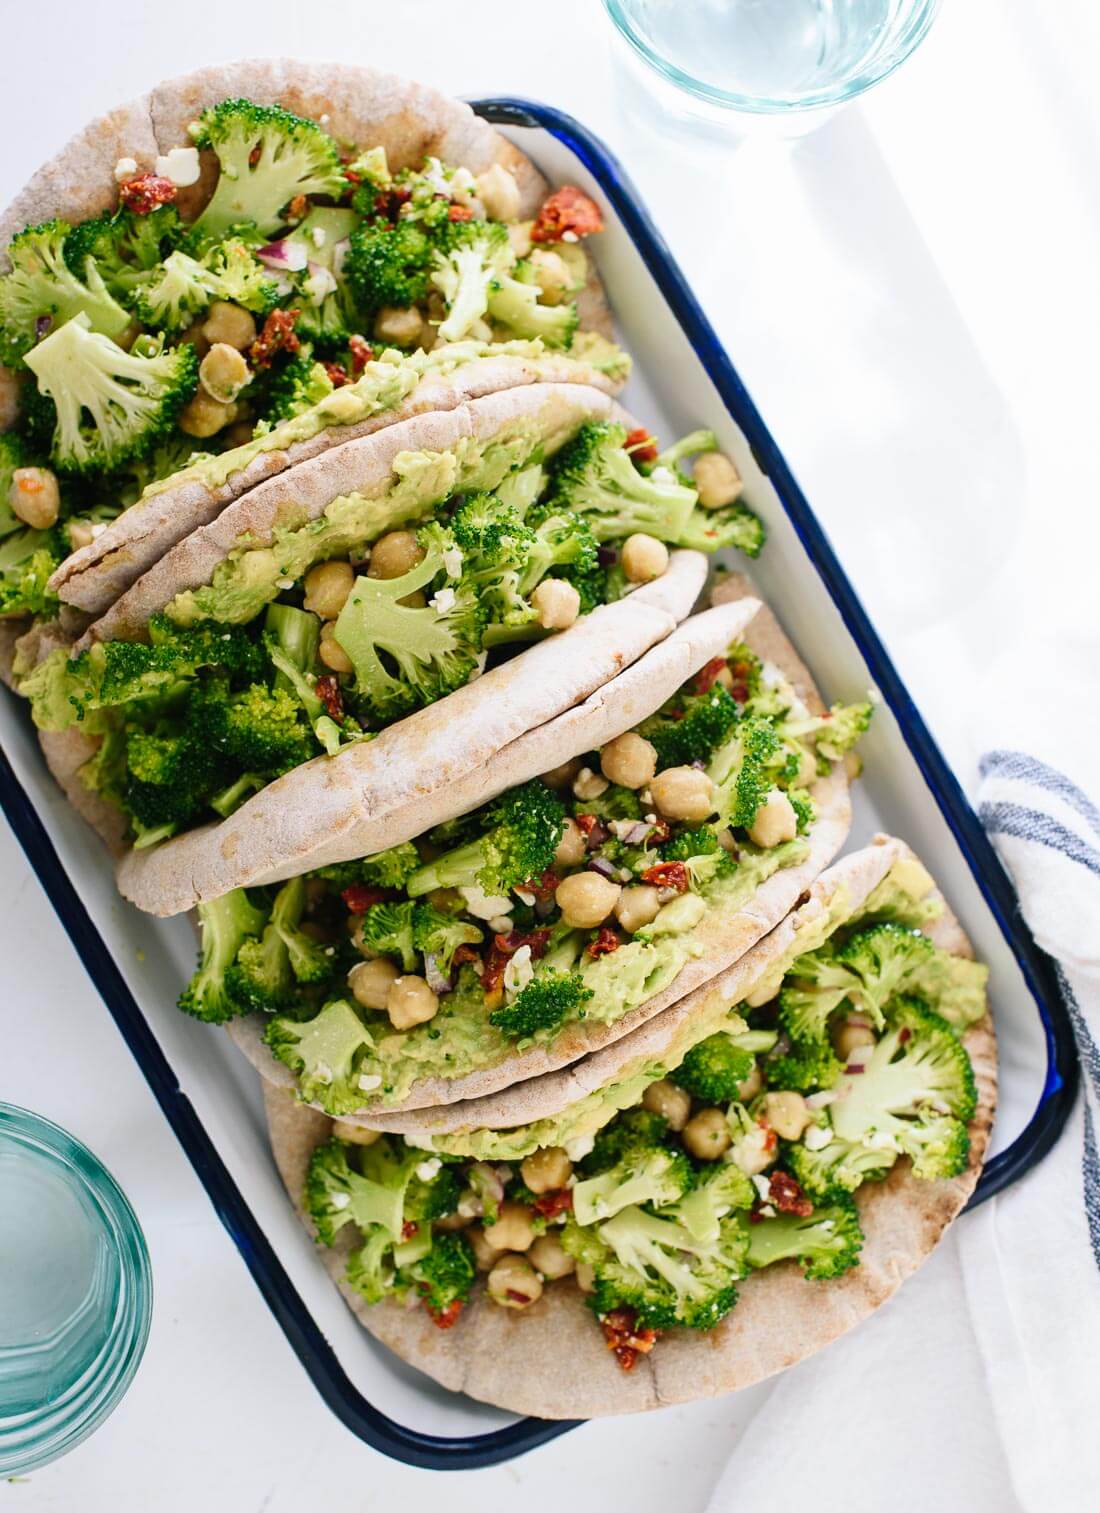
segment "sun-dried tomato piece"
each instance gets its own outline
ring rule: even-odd
[[[549,928],[540,928],[527,932],[514,930],[504,934],[499,934],[494,937],[494,948],[510,957],[524,946],[530,946],[532,958],[537,959],[544,955],[548,945],[550,934]]]
[[[349,376],[347,370],[342,364],[335,362],[323,362],[324,369],[335,389],[346,385],[349,381]]]
[[[341,721],[344,716],[344,711],[340,687],[335,674],[321,674],[315,681],[315,691],[325,708],[327,714],[335,721]]]
[[[682,893],[686,892],[690,884],[690,879],[686,863],[679,861],[659,863],[645,870],[641,875],[643,882],[658,888],[670,888]]]
[[[403,1241],[409,1240],[417,1233],[418,1227],[417,1223],[411,1220],[407,1220],[403,1222],[401,1237]]]
[[[801,1217],[807,1217],[813,1213],[813,1204],[805,1195],[798,1181],[785,1171],[776,1171],[771,1174],[769,1184],[769,1198],[779,1212],[791,1214]]]
[[[530,235],[533,242],[550,242],[562,240],[574,240],[603,230],[602,213],[592,198],[575,186],[566,185],[553,192],[542,205],[535,219]]]
[[[503,1002],[503,977],[511,954],[501,951],[494,940],[485,958],[480,977],[486,1008],[495,1009]]]
[[[476,962],[480,963],[480,956],[474,945],[463,943],[454,952],[452,958],[452,967],[458,967],[465,963]]]
[[[540,1194],[530,1206],[538,1213],[548,1219],[572,1210],[573,1202],[573,1192],[568,1187]]]
[[[599,928],[596,938],[587,945],[586,952],[590,957],[595,958],[610,954],[617,950],[622,943],[620,938],[614,929],[606,925]]]
[[[465,222],[474,219],[472,208],[456,203],[451,203],[448,208],[447,217],[449,222]]]
[[[548,901],[554,897],[560,878],[552,867],[546,869],[538,879],[530,879],[522,885],[522,891],[533,894],[538,901]]]
[[[146,173],[124,181],[118,190],[121,204],[136,215],[147,215],[160,206],[173,202],[177,196],[177,187],[170,178],[150,173]]]
[[[260,145],[256,145],[250,151],[248,159],[249,166],[253,167],[257,165],[259,161],[261,153],[261,149]]]
[[[635,1312],[631,1308],[614,1309],[602,1316],[600,1322],[608,1347],[613,1351],[620,1366],[625,1371],[632,1370],[640,1354],[645,1354],[652,1350],[659,1336],[659,1330],[638,1326]]]
[[[249,349],[251,359],[254,366],[264,367],[269,366],[275,353],[281,350],[290,353],[298,352],[301,342],[293,328],[301,312],[297,309],[272,311],[267,317],[260,333]]]
[[[655,462],[659,454],[656,441],[645,427],[639,427],[628,432],[624,445],[635,464]]]
[[[736,701],[742,704],[746,702],[749,696],[751,669],[750,664],[744,661],[736,661],[729,664],[733,682],[730,692]]]
[[[298,194],[291,199],[287,208],[288,220],[299,221],[305,217],[308,209],[308,200],[304,194]]]
[[[431,1309],[426,1303],[425,1308],[437,1328],[444,1330],[451,1328],[457,1321],[464,1305],[463,1300],[455,1299],[440,1310]]]
[[[352,374],[359,375],[374,355],[372,347],[361,334],[355,333],[349,337],[348,345],[351,357]]]
[[[716,657],[708,661],[705,665],[695,676],[692,682],[693,693],[702,694],[708,693],[728,665],[723,657]]]
[[[363,884],[356,883],[343,890],[340,895],[349,911],[354,914],[363,914],[373,906],[386,900],[390,895],[388,890]]]

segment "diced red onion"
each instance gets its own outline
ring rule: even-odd
[[[308,261],[307,250],[303,244],[286,239],[278,239],[256,250],[256,257],[267,267],[278,271],[293,272],[304,270]]]
[[[537,898],[534,905],[534,912],[537,918],[541,920],[549,917],[554,911],[556,907],[555,900],[552,898]]]
[[[845,1074],[850,1075],[863,1074],[867,1068],[863,1062],[849,1062],[845,1068]]]
[[[622,834],[621,838],[625,844],[631,845],[640,844],[645,840],[649,833],[651,827],[645,821],[635,821],[630,828]]]
[[[52,316],[48,315],[42,315],[35,320],[35,333],[36,341],[41,341],[49,332],[52,326],[53,320]]]
[[[595,851],[607,840],[609,833],[606,827],[597,820],[586,836],[586,846],[589,851]]]
[[[426,953],[424,957],[424,974],[427,984],[437,995],[447,993],[453,990],[454,986],[453,975],[444,975],[439,966],[436,956],[432,953]]]
[[[600,856],[595,856],[588,861],[587,868],[613,881],[619,881],[619,869],[606,859]]]
[[[599,565],[606,567],[612,567],[618,562],[618,549],[613,546],[602,545],[598,547],[597,556]]]

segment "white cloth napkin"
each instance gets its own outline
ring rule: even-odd
[[[957,1223],[922,1271],[871,1320],[815,1358],[784,1374],[744,1431],[713,1495],[709,1513],[749,1513],[770,1506],[864,1513],[937,1507],[955,1513],[1094,1513],[1100,1506],[1096,1453],[1100,1416],[1100,810],[1065,771],[1094,788],[1100,758],[1094,649],[1065,647],[1054,657],[1037,645],[1005,662],[987,687],[985,729],[1003,740],[982,759],[978,811],[1018,891],[1022,914],[1040,946],[1054,959],[1080,1051],[1082,1089],[1061,1140],[1037,1169]]]

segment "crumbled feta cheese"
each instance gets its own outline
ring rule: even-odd
[[[532,981],[534,974],[530,945],[524,945],[514,953],[505,969],[503,983],[506,996],[510,998],[517,996]]]
[[[310,274],[303,282],[303,290],[309,297],[313,306],[320,306],[326,297],[337,289],[336,279],[330,271],[318,264],[310,264]]]
[[[476,918],[493,921],[496,917],[510,914],[512,906],[510,899],[504,897],[487,895],[479,885],[474,884],[467,886],[463,886],[458,889],[466,904],[468,912]]]
[[[568,243],[577,243],[580,239],[578,233],[570,229],[565,229],[562,234],[562,241]]]
[[[664,465],[659,465],[654,467],[649,475],[650,479],[656,482],[668,484],[676,484],[678,481],[670,468]]]
[[[457,1205],[457,1211],[460,1216],[467,1218],[479,1217],[483,1212],[482,1200],[472,1191],[466,1191],[461,1195]]]
[[[276,586],[281,589],[291,589],[294,585],[294,579],[284,576],[276,580]]]
[[[330,115],[326,112],[319,115],[318,121],[321,126],[327,126],[330,121]]]
[[[429,1182],[438,1174],[442,1167],[442,1161],[436,1156],[420,1164],[415,1169],[417,1177],[422,1181]]]
[[[471,683],[475,681],[483,675],[487,661],[488,654],[487,650],[483,650],[478,656],[474,667],[468,676],[467,683]]]
[[[565,1142],[564,1149],[571,1162],[577,1163],[590,1153],[594,1147],[595,1139],[594,1135],[585,1135]]]
[[[761,1201],[767,1201],[770,1196],[770,1179],[760,1174],[754,1174],[751,1179]]]
[[[441,614],[446,614],[453,608],[456,601],[456,594],[454,588],[444,587],[437,592],[428,603]]]
[[[758,1212],[763,1216],[769,1218],[776,1216],[776,1209],[769,1203],[761,1206]]]
[[[194,146],[173,148],[166,154],[156,157],[155,170],[157,175],[167,178],[178,187],[187,187],[197,182],[200,175],[200,166],[198,149]]]
[[[832,1141],[832,1130],[828,1125],[812,1124],[807,1129],[803,1137],[803,1143],[808,1150],[817,1151],[825,1148]]]
[[[489,927],[494,934],[505,934],[511,931],[513,922],[510,915],[500,915],[488,921]]]
[[[519,887],[512,889],[521,902],[532,908],[536,901],[536,895],[528,890]]]
[[[458,578],[464,561],[464,556],[461,548],[456,545],[442,552],[442,561],[447,575],[452,578]]]
[[[120,183],[137,174],[138,166],[136,160],[132,157],[121,157],[117,160],[114,170],[115,181]]]
[[[320,248],[325,244],[327,234],[323,226],[316,226],[311,229],[310,234],[315,247]]]
[[[849,1053],[847,1065],[866,1065],[870,1060],[875,1049],[872,1045],[855,1046]]]
[[[336,1192],[331,1194],[330,1199],[330,1203],[333,1208],[339,1211],[344,1209],[349,1205],[351,1200],[349,1194],[344,1192]]]
[[[753,1176],[765,1170],[775,1159],[774,1148],[769,1148],[769,1131],[761,1126],[756,1126],[752,1131],[745,1134],[731,1146],[731,1159],[746,1175]]]
[[[381,1086],[382,1080],[381,1076],[376,1074],[362,1074],[357,1081],[357,1085],[360,1090],[368,1093],[376,1089]]]

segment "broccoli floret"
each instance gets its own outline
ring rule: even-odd
[[[734,856],[722,847],[713,828],[704,827],[694,830],[684,831],[662,846],[661,854],[664,861],[682,861],[686,864],[692,889],[700,890],[716,878],[726,876],[736,870],[737,862]]]
[[[439,973],[445,977],[450,974],[454,953],[463,945],[478,946],[484,939],[482,930],[466,920],[444,914],[425,904],[416,904],[413,913],[413,942],[418,952],[425,957],[431,957]]]
[[[845,706],[834,704],[826,714],[785,723],[783,729],[784,736],[801,740],[810,739],[814,744],[818,753],[829,761],[839,761],[850,751],[868,728],[873,714],[873,705],[869,701]]]
[[[833,1137],[828,1143],[812,1150],[804,1144],[793,1144],[785,1153],[786,1164],[805,1192],[816,1200],[830,1201],[838,1192],[853,1192],[865,1182],[882,1180],[896,1161],[897,1154],[893,1149],[854,1145]]]
[[[422,1299],[426,1308],[433,1316],[451,1319],[457,1305],[464,1303],[469,1295],[476,1277],[476,1268],[471,1243],[460,1233],[443,1233],[433,1236],[430,1251],[411,1265],[401,1269],[399,1283],[411,1286]]]
[[[287,951],[290,966],[296,981],[304,985],[314,985],[324,982],[333,975],[335,950],[319,943],[306,934],[299,925],[306,901],[305,879],[300,875],[284,884],[277,895],[272,910],[271,923],[278,933]]]
[[[461,571],[464,582],[472,586],[483,607],[485,618],[503,625],[520,627],[534,620],[537,614],[521,591],[521,582],[535,538],[533,533],[523,522],[517,509],[492,494],[481,493],[469,496],[457,509],[451,523],[451,535],[463,558]]]
[[[670,1073],[670,1079],[694,1097],[709,1105],[725,1105],[737,1099],[739,1086],[749,1077],[754,1065],[754,1057],[735,1046],[728,1034],[718,1032],[690,1048],[677,1068]]]
[[[101,334],[105,339],[118,338],[130,323],[130,315],[112,296],[92,259],[86,257],[77,271],[65,261],[65,242],[72,229],[65,221],[57,220],[26,228],[15,237],[7,250],[13,269],[0,279],[0,355],[6,363],[16,364],[40,338],[43,327],[54,335],[67,323],[79,316],[86,329]]]
[[[705,694],[677,696],[670,705],[642,723],[638,732],[652,743],[657,753],[659,767],[688,765],[697,760],[705,761],[728,740],[738,720],[738,707],[730,693],[721,684],[714,684]]]
[[[406,1192],[422,1157],[397,1139],[384,1136],[370,1146],[356,1149],[362,1170],[357,1172],[349,1163],[349,1147],[335,1138],[316,1148],[309,1165],[304,1196],[305,1204],[322,1243],[332,1246],[345,1225],[353,1222],[365,1236],[377,1227],[383,1231],[392,1246],[402,1239]]]
[[[287,240],[306,248],[307,270],[298,277],[300,294],[293,300],[299,313],[295,328],[297,335],[328,353],[345,346],[357,325],[352,312],[350,294],[345,285],[341,254],[360,219],[354,210],[336,207],[315,207]]]
[[[431,1176],[420,1176],[420,1169],[429,1170],[436,1162],[430,1158],[427,1163],[423,1162],[417,1167],[406,1191],[403,1216],[404,1224],[429,1225],[434,1221],[453,1214],[456,1210],[464,1186],[456,1174],[454,1164],[440,1164]]]
[[[302,764],[315,754],[312,736],[300,720],[301,706],[299,700],[283,688],[270,688],[262,684],[255,684],[234,697],[227,706],[226,752],[245,769],[266,771],[276,775]]]
[[[807,1216],[784,1214],[762,1219],[748,1226],[748,1264],[754,1268],[761,1268],[782,1260],[795,1259],[808,1279],[822,1280],[840,1276],[857,1265],[864,1238],[855,1202],[838,1192]]]
[[[718,441],[713,431],[708,428],[699,428],[683,437],[671,446],[663,450],[657,457],[653,467],[661,467],[680,472],[680,462],[697,454],[717,451]]]
[[[572,583],[580,593],[582,613],[587,613],[606,598],[605,578],[599,562],[598,544],[588,521],[572,511],[548,511],[540,509],[531,513],[530,523],[534,535],[518,585],[521,594],[527,598],[548,573],[559,576]]]
[[[696,502],[696,492],[665,473],[644,477],[635,467],[625,447],[626,427],[616,422],[592,421],[585,423],[553,459],[549,511],[570,510],[584,516],[598,541],[619,540],[635,532],[644,532],[669,542],[677,542]]]
[[[540,303],[538,286],[531,280],[513,277],[503,270],[491,282],[488,301],[488,312],[493,321],[506,328],[515,338],[531,340],[540,339],[550,349],[570,349],[578,323],[578,309],[573,302],[565,302],[555,305]]]
[[[222,1023],[243,1011],[228,991],[226,976],[244,942],[258,935],[265,923],[265,915],[253,906],[244,890],[237,889],[219,898],[198,904],[198,912],[201,929],[201,950],[199,967],[179,999],[178,1006],[185,1012],[211,1023]]]
[[[804,953],[793,962],[784,980],[779,996],[780,1023],[793,1041],[824,1041],[827,1037],[830,1017],[859,985],[856,976],[836,960],[834,942],[828,942],[813,952]]]
[[[768,760],[778,751],[779,741],[773,726],[766,720],[749,716],[738,724],[732,736],[714,754],[706,770],[714,785],[717,822],[720,826],[750,827],[773,784],[767,769]]]
[[[289,1006],[293,999],[294,980],[285,943],[280,932],[273,923],[268,923],[260,939],[250,938],[244,942],[225,977],[232,1002],[250,1010],[268,1013],[274,1013]]]
[[[352,1114],[363,1104],[366,1095],[358,1085],[357,1066],[363,1052],[373,1048],[373,1039],[352,1005],[344,999],[329,1001],[312,1019],[302,1022],[279,1015],[267,1024],[264,1038],[276,1057],[296,1074],[301,1097],[317,1104],[334,1117]]]
[[[0,542],[0,618],[25,615],[50,615],[58,602],[48,589],[46,584],[65,554],[60,532],[56,530],[44,531],[26,528],[15,530]]]
[[[126,459],[146,452],[172,428],[179,410],[195,390],[198,377],[198,361],[194,347],[188,344],[147,356],[125,351],[104,335],[91,330],[86,316],[80,313],[26,354],[26,361],[38,381],[39,389],[52,399],[58,415],[50,453],[58,467],[76,472],[91,472],[114,469]]]
[[[368,313],[385,306],[407,307],[421,301],[427,296],[433,263],[433,244],[422,226],[409,220],[400,220],[394,225],[363,226],[353,231],[342,271],[359,305]]]
[[[751,558],[759,556],[766,540],[766,529],[761,519],[748,507],[739,503],[720,509],[710,510],[697,506],[688,518],[678,538],[677,545],[710,553],[722,549],[734,548]]]
[[[697,1242],[712,1242],[718,1240],[722,1232],[722,1222],[733,1212],[751,1210],[756,1200],[756,1191],[747,1175],[733,1162],[716,1162],[705,1165],[694,1187],[673,1206],[661,1214],[682,1224]]]
[[[261,105],[242,99],[229,99],[206,110],[191,131],[197,146],[214,150],[221,170],[214,194],[191,230],[210,239],[222,238],[230,228],[242,222],[252,223],[263,235],[270,235],[285,223],[285,206],[298,196],[321,195],[339,198],[346,186],[335,141],[314,122],[278,107]]]
[[[595,1136],[593,1148],[581,1163],[583,1171],[589,1175],[605,1171],[627,1158],[641,1154],[669,1140],[668,1122],[663,1116],[639,1105],[623,1111],[605,1125]]]
[[[612,784],[605,792],[594,799],[583,800],[583,806],[579,812],[595,815],[603,820],[618,820],[622,819],[641,820],[643,813],[643,808],[637,791]]]
[[[649,1204],[660,1207],[672,1204],[689,1191],[694,1181],[694,1170],[689,1159],[682,1151],[661,1145],[632,1153],[599,1174],[581,1181],[573,1188],[573,1213],[578,1224],[590,1225],[609,1218],[628,1206]]]
[[[233,238],[212,248],[199,260],[177,249],[166,257],[158,273],[143,286],[137,300],[138,314],[143,323],[153,328],[177,331],[190,324],[214,299],[228,301],[261,314],[270,311],[278,301],[278,287],[242,239]]]
[[[583,1007],[593,996],[592,990],[586,987],[579,973],[551,971],[534,977],[509,1004],[490,1012],[489,1021],[505,1035],[513,1039],[524,1039],[556,1029],[569,1019],[583,1017]]]
[[[73,228],[64,243],[64,257],[72,271],[79,276],[85,272],[87,259],[91,258],[111,294],[121,303],[131,309],[143,287],[150,282],[164,258],[178,239],[181,230],[178,212],[174,205],[163,205],[142,216],[124,208],[83,222]]]
[[[514,262],[506,227],[500,222],[471,221],[450,224],[439,233],[432,257],[431,283],[442,295],[447,307],[447,315],[439,326],[439,336],[446,342],[462,341],[476,322],[484,317],[490,305],[490,292]]]
[[[264,421],[269,425],[291,418],[313,407],[333,392],[333,384],[323,364],[315,360],[310,351],[299,351],[282,364],[266,385],[262,405]]]
[[[336,622],[335,638],[353,663],[357,690],[380,718],[390,719],[434,701],[464,684],[476,667],[481,648],[483,616],[474,585],[464,582],[439,589],[424,607],[410,607],[399,602],[429,585],[443,571],[449,537],[421,532],[425,555],[422,561],[400,577],[388,579],[359,576]]]
[[[319,869],[310,875],[321,879],[340,891],[355,884],[396,889],[402,888],[407,880],[420,865],[419,855],[413,843],[406,842],[372,856],[352,862],[335,864]]]
[[[853,975],[854,981],[850,994],[854,1002],[873,1019],[877,1029],[883,1027],[885,1006],[895,994],[905,991],[915,976],[935,955],[936,948],[927,936],[893,922],[881,922],[856,931],[836,952],[836,962]]]
[[[398,903],[383,902],[373,905],[363,916],[360,928],[363,945],[378,955],[398,957],[406,974],[414,971],[417,965],[417,953],[414,945],[413,926],[414,905],[410,902]]]
[[[127,780],[121,797],[124,808],[141,828],[178,827],[189,823],[207,807],[210,797],[226,787],[232,771],[222,750],[225,731],[225,705],[219,686],[191,688],[176,720],[150,730],[139,727],[126,727],[126,756]]]
[[[514,887],[540,877],[551,864],[565,827],[565,809],[559,797],[536,779],[509,791],[482,810],[483,835],[419,868],[407,881],[408,896],[415,898],[441,887],[479,886],[490,896],[504,896]]]
[[[789,1051],[765,1061],[764,1067],[767,1084],[770,1088],[808,1093],[833,1087],[843,1068],[827,1040],[815,1038],[808,1040],[791,1040]]]

